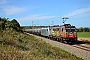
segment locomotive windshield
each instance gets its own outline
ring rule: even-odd
[[[74,28],[66,28],[66,32],[75,32],[77,30]]]

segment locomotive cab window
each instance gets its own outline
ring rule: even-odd
[[[66,28],[66,32],[75,32],[77,30],[74,28]]]
[[[75,28],[71,28],[71,32],[73,32],[77,30]]]
[[[70,28],[66,28],[66,32],[70,32]]]

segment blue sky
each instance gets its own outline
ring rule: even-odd
[[[90,27],[90,0],[0,0],[0,16],[3,17],[9,18],[10,20],[15,19],[19,22],[21,26],[28,26],[32,25],[32,21],[33,21],[33,25],[53,25],[51,24],[58,25],[62,25],[63,23],[62,24],[62,19],[63,17],[67,17],[70,19],[67,19],[65,23],[70,23],[71,25],[75,25],[77,27]]]

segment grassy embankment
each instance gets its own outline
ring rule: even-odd
[[[80,58],[76,57],[76,56],[65,51],[61,49],[54,47],[53,47],[49,44],[45,42],[40,39],[35,38],[37,37],[27,35],[23,33],[19,32],[17,32],[11,28],[12,29],[7,29],[4,31],[0,32],[0,59],[3,60],[83,60]]]

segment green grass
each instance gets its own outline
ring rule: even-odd
[[[90,32],[77,32],[78,37],[81,37],[90,38]]]
[[[1,36],[0,34],[0,59],[3,60],[82,60],[82,59],[74,55],[59,48],[51,46],[50,44],[45,42],[41,39],[39,39],[33,36],[27,35],[23,33],[17,32],[12,29],[10,30],[6,30],[2,32],[0,32]]]

